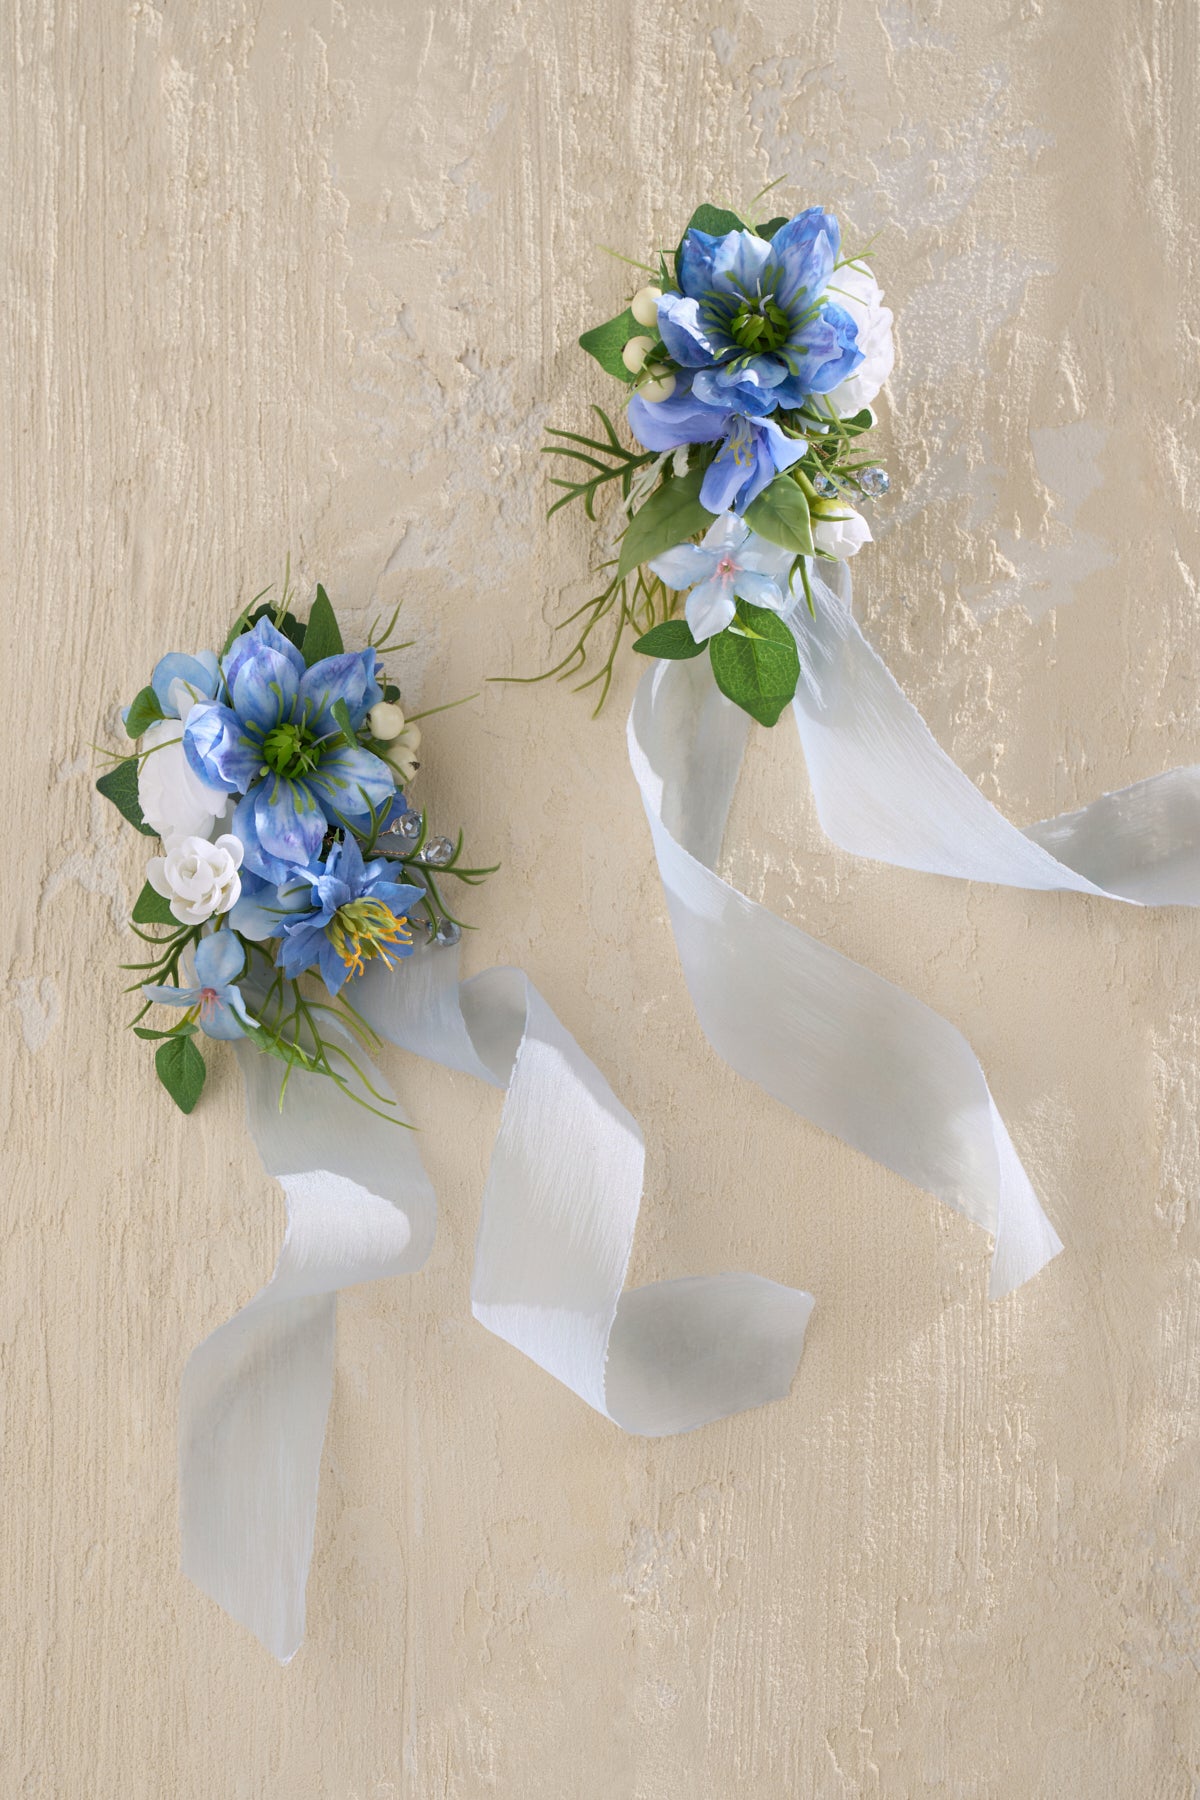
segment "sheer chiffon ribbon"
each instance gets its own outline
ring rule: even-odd
[[[626,1431],[652,1435],[683,1431],[786,1394],[801,1353],[812,1297],[753,1274],[725,1274],[623,1289],[642,1187],[643,1143],[637,1124],[522,973],[499,968],[459,985],[454,955],[429,948],[393,976],[372,970],[355,998],[382,1038],[507,1091],[482,1205],[472,1289],[473,1315]],[[715,690],[706,658],[652,666],[639,687],[629,721],[629,752],[645,805],[685,979],[703,1029],[725,1061],[789,1106],[965,1214],[994,1235],[990,1293],[997,1297],[1029,1278],[1060,1250],[964,1036],[921,1002],[756,904],[715,874],[749,721]],[[184,1571],[285,1662],[301,1642],[321,1455],[332,1385],[336,1293],[343,1286],[418,1269],[433,1244],[436,1202],[413,1135],[370,1115],[321,1077],[293,1075],[280,1112],[278,1064],[242,1049],[251,1134],[286,1196],[288,1226],[269,1284],[195,1350],[184,1372],[181,1425],[181,1517]],[[794,711],[823,829],[845,850],[913,869],[1037,889],[1064,888],[1146,904],[1200,904],[1200,769],[1179,769],[1022,831],[1006,822],[943,752],[853,621],[848,600],[814,579],[816,619],[801,606],[790,615],[803,666]]]

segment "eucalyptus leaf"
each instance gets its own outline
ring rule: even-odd
[[[128,736],[132,739],[137,739],[153,724],[165,717],[153,687],[148,685],[139,692],[129,707],[125,721],[125,728]]]
[[[632,336],[645,334],[645,328],[638,323],[630,309],[626,308],[623,312],[612,319],[582,334],[579,340],[580,346],[597,361],[606,372],[623,381],[629,381],[630,375],[622,359],[622,350]]]
[[[158,1078],[183,1113],[190,1113],[198,1102],[205,1082],[206,1070],[203,1056],[189,1037],[172,1035],[156,1052],[155,1065]]]
[[[157,836],[152,827],[146,824],[138,799],[137,758],[129,757],[119,762],[96,781],[96,789],[117,808],[120,813],[144,835]]]
[[[622,539],[617,570],[618,580],[651,558],[689,539],[712,524],[714,515],[701,505],[699,495],[705,471],[696,467],[683,476],[669,479],[655,490],[632,517]]]
[[[738,601],[735,624],[709,641],[711,666],[718,686],[725,695],[763,725],[773,726],[796,691],[800,670],[798,649],[792,632],[779,614]]]
[[[798,484],[790,475],[782,474],[777,476],[746,510],[745,519],[750,528],[769,541],[797,554],[810,555],[814,553],[809,505],[807,498]]]
[[[344,647],[341,633],[332,606],[322,585],[318,585],[301,646],[306,665],[311,667],[317,662],[342,653]]]
[[[140,924],[164,924],[178,927],[179,923],[171,912],[169,900],[160,894],[146,880],[134,904],[131,916],[133,921]]]
[[[672,619],[655,626],[633,643],[633,650],[648,656],[671,660],[681,660],[694,657],[702,653],[704,645],[695,641],[685,619]]]

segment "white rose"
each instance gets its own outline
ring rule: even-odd
[[[840,417],[848,417],[869,406],[891,374],[894,358],[892,331],[893,313],[882,304],[882,292],[870,270],[863,264],[852,264],[835,271],[828,285],[829,296],[849,314],[856,326],[859,347],[865,358],[853,374],[826,396]]]
[[[818,502],[817,506],[828,505],[835,516],[821,516],[814,506],[812,520],[813,543],[816,549],[826,555],[844,560],[855,555],[864,543],[873,541],[866,519],[842,500]]]
[[[202,924],[211,917],[229,911],[242,893],[239,871],[243,858],[243,844],[231,834],[223,834],[213,843],[198,835],[187,835],[163,856],[150,859],[146,877],[154,890],[169,900],[172,915],[182,923],[192,925]]]
[[[183,748],[183,722],[176,719],[164,719],[153,724],[141,735],[138,771],[138,799],[146,823],[161,837],[168,848],[187,835],[210,839],[216,826],[226,821],[234,797],[204,782],[190,767]]]

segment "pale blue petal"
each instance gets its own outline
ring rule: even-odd
[[[254,800],[254,820],[258,842],[269,857],[294,868],[308,868],[318,857],[327,827],[326,818],[321,806],[306,784],[270,776],[256,789]]]
[[[236,979],[244,971],[246,956],[244,948],[233,931],[225,929],[206,935],[198,945],[195,954],[195,971],[197,982],[201,987],[222,988]]]
[[[731,579],[722,577],[713,577],[693,589],[685,604],[686,621],[696,642],[702,642],[722,631],[731,623],[735,615],[735,606]]]
[[[772,285],[778,303],[788,312],[802,301],[810,304],[823,291],[832,274],[840,243],[840,228],[836,217],[818,206],[804,210],[780,229],[771,241]]]
[[[201,996],[201,989],[193,987],[163,986],[142,985],[142,993],[146,999],[169,1006],[189,1007],[198,1003]]]
[[[669,355],[683,367],[698,368],[710,363],[716,353],[700,322],[698,302],[689,297],[665,294],[658,304],[658,330]]]
[[[784,596],[777,581],[769,575],[742,568],[737,573],[734,579],[734,591],[736,595],[753,605],[778,611],[784,607]]]
[[[243,661],[263,647],[273,650],[290,663],[298,677],[302,675],[306,666],[302,655],[295,645],[266,618],[262,618],[251,630],[239,636],[223,660],[222,666],[227,685],[231,691]]]
[[[290,719],[296,702],[299,682],[296,670],[289,660],[269,646],[261,646],[243,659],[231,684],[231,698],[234,711],[243,722],[255,725],[264,733],[283,720]]]
[[[709,407],[697,401],[690,392],[674,394],[662,402],[647,402],[636,394],[629,401],[628,418],[634,437],[648,450],[659,452],[688,444],[714,441],[721,436],[728,422],[728,409]]]
[[[192,710],[183,731],[184,753],[193,772],[202,780],[228,793],[244,793],[257,778],[262,764],[261,746],[250,741],[236,713],[226,706],[214,702],[197,704]]]
[[[672,590],[681,591],[698,583],[713,573],[718,559],[716,554],[697,545],[686,542],[650,559],[648,566]]]
[[[353,725],[357,728],[368,709],[365,699],[368,689],[368,671],[361,652],[344,652],[320,661],[307,670],[299,684],[298,715],[315,735],[322,737],[338,731],[339,727],[332,711],[333,705],[340,700],[345,702]],[[376,699],[380,695],[372,679]]]
[[[179,716],[176,708],[171,704],[169,694],[171,681],[181,679],[200,696],[210,700],[214,698],[219,684],[219,672],[215,655],[207,651],[195,656],[179,653],[171,653],[159,660],[154,669],[150,684],[164,714],[169,717]]]
[[[307,779],[307,784],[331,812],[335,812],[345,818],[360,820],[369,817],[368,800],[378,813],[390,802],[395,788],[394,778],[386,763],[365,749],[341,746],[323,757],[320,767]]]
[[[714,245],[709,286],[718,291],[744,297],[758,294],[761,274],[772,254],[772,244],[747,231],[735,231],[727,234]]]
[[[201,1029],[208,1037],[225,1041],[233,1041],[244,1035],[244,1021],[248,1021],[238,988],[229,988],[215,1001],[202,1006],[199,1021]]]

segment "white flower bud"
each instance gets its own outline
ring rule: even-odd
[[[654,340],[648,336],[640,335],[628,340],[622,351],[622,360],[627,370],[632,374],[637,374],[642,370],[649,352],[653,346]]]
[[[663,375],[649,379],[638,386],[638,393],[643,400],[653,403],[659,403],[671,397],[676,390],[676,376],[669,372]]]
[[[657,326],[658,310],[658,303],[662,296],[662,289],[653,285],[647,285],[639,289],[630,302],[630,310],[638,323],[648,327]]]
[[[839,498],[835,500],[819,500],[812,505],[812,534],[815,550],[842,561],[852,557],[864,543],[873,541],[866,518]]]
[[[388,742],[398,737],[405,728],[405,718],[401,708],[391,702],[380,701],[369,710],[368,723],[372,736],[379,741]]]

